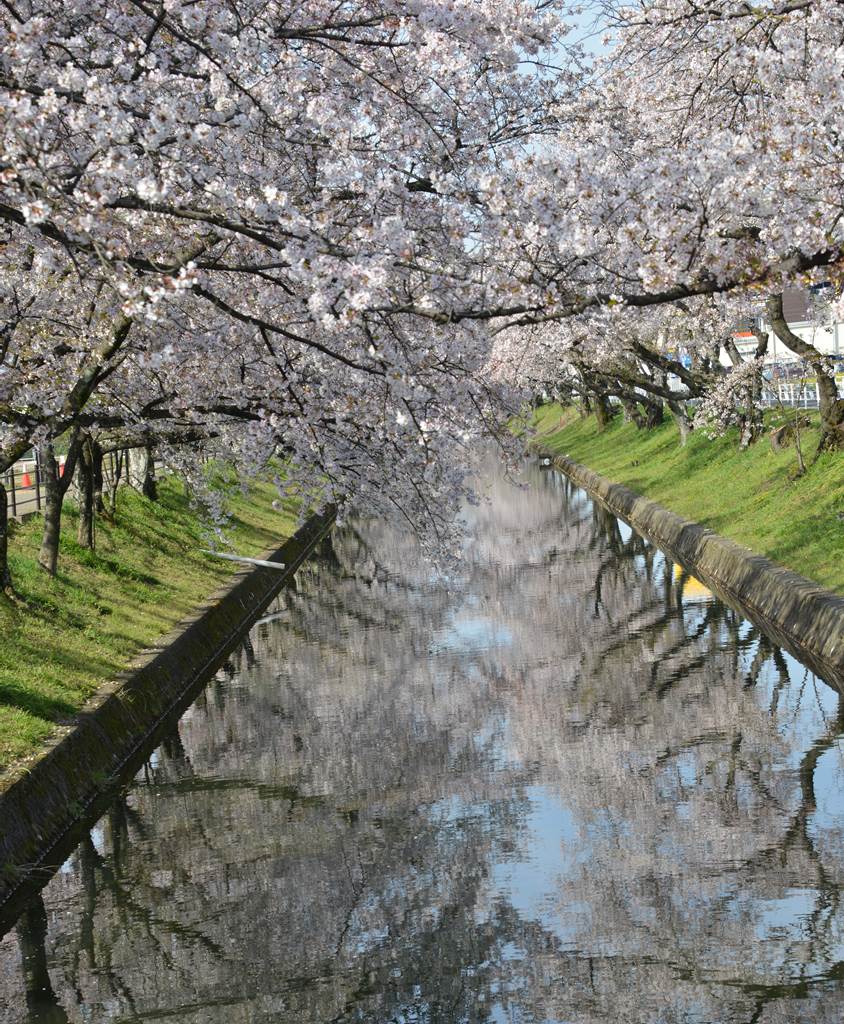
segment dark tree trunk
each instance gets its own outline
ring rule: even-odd
[[[42,480],[44,488],[44,502],[42,540],[38,558],[39,565],[51,576],[55,576],[57,570],[63,497],[59,484],[59,470],[52,443],[48,442],[39,449],[39,459],[43,476]]]
[[[656,400],[642,399],[642,404],[645,410],[645,428],[652,429],[662,424],[664,420],[664,403],[660,400]]]
[[[128,478],[129,470],[128,464],[129,456],[125,450],[119,450],[110,452],[110,472],[105,474],[106,508],[106,514],[112,520],[116,513],[117,492],[125,469]]]
[[[633,395],[619,395],[627,419],[632,422],[640,429],[652,429],[663,422],[663,400],[657,400],[637,393]]]
[[[52,442],[48,442],[39,449],[39,459],[42,470],[45,493],[42,540],[38,558],[39,565],[52,576],[56,575],[58,561],[63,501],[72,480],[79,452],[79,440],[78,433],[74,432],[69,447],[63,473],[59,469]]]
[[[629,397],[622,397],[621,401],[624,412],[625,418],[636,425],[638,429],[644,429],[646,425],[646,420],[645,416],[639,408],[636,401]]]
[[[104,459],[102,447],[97,441],[91,441],[92,463],[92,478],[94,507],[97,515],[105,515],[107,511],[103,499],[104,484],[103,461]]]
[[[79,511],[78,542],[82,547],[93,550],[95,546],[95,518],[93,464],[90,439],[86,438],[82,444],[78,464]]]
[[[607,395],[604,393],[595,391],[593,405],[599,431],[605,430],[612,420],[614,415],[614,411]]]
[[[748,444],[756,442],[764,433],[764,418],[762,406],[762,380],[761,363],[767,351],[769,342],[769,334],[765,332],[756,332],[757,346],[753,357],[759,364],[759,372],[755,374],[752,382],[748,390],[748,409],[747,413],[748,425],[747,429],[748,439]]]
[[[792,332],[784,318],[781,292],[769,297],[767,303],[767,315],[776,336],[794,353],[806,360],[816,375],[821,429],[818,452],[844,449],[844,401],[839,396],[834,374],[829,361],[818,349]]]
[[[0,477],[0,593],[13,594],[12,580],[8,564],[8,516],[7,491]]]
[[[157,482],[155,474],[155,459],[153,445],[147,444],[145,451],[145,463],[144,476],[142,486],[142,492],[145,497],[151,501],[157,501],[158,497]]]

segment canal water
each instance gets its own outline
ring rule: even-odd
[[[529,489],[498,479],[491,484],[491,502],[474,509],[461,567],[448,578],[434,573],[409,539],[376,523],[343,527],[207,688],[0,943],[0,1023],[172,1021],[184,1024],[436,1024],[593,1024],[706,1024],[840,1021],[844,1015],[844,809],[842,779],[844,716],[837,693],[556,473],[531,469]]]

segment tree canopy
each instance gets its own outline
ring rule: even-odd
[[[507,444],[501,425],[537,383],[576,379],[635,402],[704,398],[722,408],[735,402],[739,377],[726,384],[716,364],[737,317],[796,281],[841,281],[842,7],[832,0],[601,3],[593,10],[609,41],[596,59],[568,41],[571,10],[565,0],[126,0],[4,0],[0,12],[0,239],[0,473],[29,448],[72,430],[111,431],[159,446],[199,437],[248,469],[281,451],[289,481],[312,500],[400,515],[441,535],[465,486],[466,451],[491,434]],[[832,381],[827,396],[827,441],[837,446],[844,415]],[[691,368],[671,356],[663,340],[680,338],[695,355]],[[829,379],[829,363],[810,345],[798,353]],[[665,375],[678,375],[683,391],[666,395]]]

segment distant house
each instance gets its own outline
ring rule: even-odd
[[[792,288],[783,291],[783,308],[786,321],[793,332],[816,347],[821,352],[844,359],[844,322],[821,326],[811,321],[810,306],[811,296],[807,290]],[[769,342],[765,360],[766,364],[786,364],[797,361],[798,357],[778,339],[765,319],[764,312],[760,312],[757,316],[748,318],[738,324],[733,336],[739,351],[745,357],[753,356],[757,343],[753,327],[760,328],[769,334]],[[723,361],[730,362],[724,353]]]

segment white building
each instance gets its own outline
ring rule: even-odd
[[[844,371],[844,323],[834,323],[830,325],[819,325],[810,319],[810,296],[805,290],[790,289],[783,292],[783,309],[786,321],[793,332],[825,354],[840,358]],[[799,361],[799,357],[783,344],[775,335],[770,325],[765,319],[763,313],[755,318],[755,325],[769,334],[769,341],[764,363],[784,368]],[[752,356],[758,343],[749,322],[733,334],[739,352],[746,357]],[[729,358],[723,353],[722,360],[729,366]]]
[[[814,375],[801,358],[778,339],[761,312],[755,319],[749,320],[733,333],[736,346],[743,357],[749,358],[754,355],[758,343],[753,327],[768,334],[768,345],[765,357],[763,374],[767,381],[763,391],[763,402],[773,406],[781,404],[806,408],[818,408],[818,395]],[[783,312],[791,331],[823,353],[833,357],[839,393],[844,397],[844,323],[838,322],[827,324],[819,323],[811,317],[811,297],[805,290],[791,289],[783,292]],[[724,365],[731,366],[731,361],[723,349],[721,358]]]

